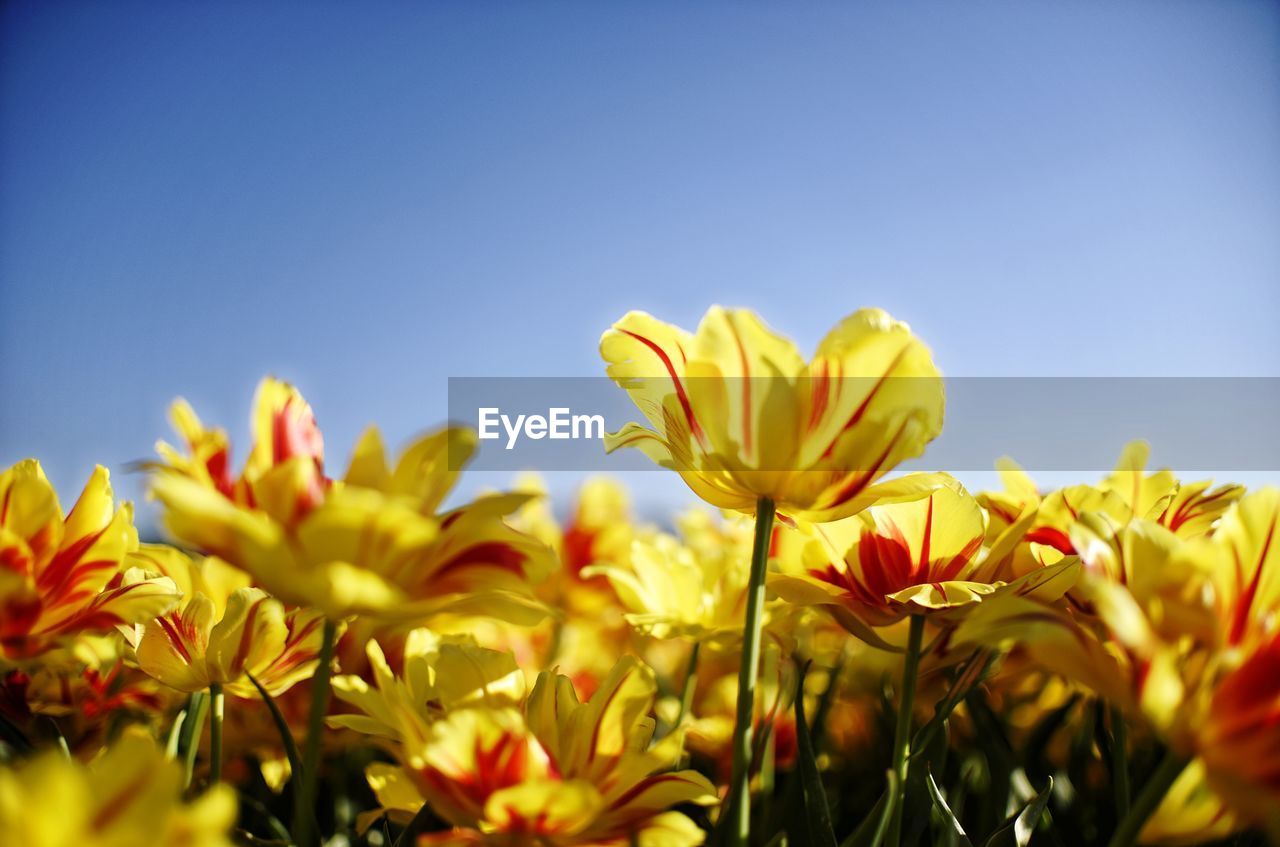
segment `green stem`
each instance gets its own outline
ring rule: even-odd
[[[849,659],[849,642],[846,638],[836,662],[828,671],[827,685],[819,699],[817,707],[809,728],[811,740],[815,755],[822,752],[825,739],[827,720],[833,703],[837,694],[840,677]]]
[[[209,686],[210,705],[210,745],[211,751],[210,784],[216,784],[222,780],[223,749],[222,736],[224,712],[225,707],[222,686],[216,682]]]
[[[756,743],[754,755],[760,755],[759,775],[760,803],[759,818],[763,821],[769,821],[771,814],[771,804],[776,775],[776,712],[772,720],[763,728],[764,734],[763,745]],[[767,680],[776,677],[779,658],[779,652],[775,644],[770,643],[764,647],[762,676]],[[780,704],[781,692],[779,689],[775,703],[775,710]]]
[[[1114,784],[1117,820],[1123,819],[1130,809],[1130,787],[1127,752],[1127,729],[1124,717],[1119,707],[1112,706],[1110,714],[1112,733],[1112,776]]]
[[[1132,806],[1122,820],[1109,843],[1109,847],[1131,847],[1136,841],[1144,825],[1158,807],[1168,791],[1186,767],[1189,760],[1169,750],[1165,755],[1154,773],[1144,785]]]
[[[324,719],[327,711],[330,691],[331,666],[337,628],[336,623],[326,618],[324,626],[318,665],[312,683],[312,697],[308,725],[308,729],[298,790],[295,794],[293,825],[297,847],[313,847],[317,843],[316,818],[315,813],[321,753],[321,737],[324,731]]]
[[[58,748],[66,759],[71,759],[71,754],[68,743],[57,722],[54,718],[47,715],[45,719],[52,731]]]
[[[166,757],[172,760],[176,758],[178,753],[179,747],[180,735],[183,725],[188,718],[188,710],[184,708],[178,712],[171,727],[167,737],[166,748]]]
[[[692,646],[688,661],[682,693],[679,711],[672,727],[672,731],[679,731],[686,717],[692,714],[692,705],[696,690],[698,666],[701,642],[695,641]]]
[[[733,759],[728,801],[728,847],[742,847],[748,843],[750,823],[750,794],[749,787],[751,767],[753,715],[757,676],[760,664],[766,571],[776,505],[770,498],[762,497],[758,499],[753,552],[747,592],[742,654],[738,682],[736,716],[732,745]]]
[[[186,718],[181,731],[179,746],[184,756],[184,770],[185,778],[184,787],[189,788],[193,779],[194,767],[200,744],[200,737],[203,731],[203,726],[208,709],[208,698],[201,690],[191,694]]]
[[[887,842],[888,847],[898,847],[901,840],[903,809],[905,804],[910,757],[910,744],[915,690],[924,629],[924,616],[911,616],[909,639],[905,656],[899,712],[895,726],[895,735],[893,751],[893,768],[898,780],[897,790],[898,795],[891,819]]]

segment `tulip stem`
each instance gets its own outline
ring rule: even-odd
[[[1109,843],[1109,847],[1130,847],[1135,844],[1145,823],[1159,806],[1168,791],[1189,763],[1188,759],[1169,750],[1141,790],[1128,812],[1123,818]]]
[[[1130,809],[1130,787],[1127,751],[1127,729],[1124,717],[1118,706],[1111,706],[1110,717],[1112,733],[1112,777],[1114,784],[1117,820],[1123,819]]]
[[[896,720],[893,753],[893,770],[897,777],[897,795],[886,843],[890,847],[898,847],[901,841],[903,810],[905,803],[910,762],[910,746],[914,699],[924,628],[924,618],[921,614],[910,617],[909,637],[904,663],[899,712]]]
[[[336,623],[326,617],[324,625],[318,665],[312,683],[312,695],[307,734],[302,764],[303,770],[295,798],[293,826],[295,831],[295,842],[297,847],[312,847],[317,842],[316,819],[315,811],[321,755],[321,739],[329,700],[331,667],[337,628]]]
[[[180,735],[179,746],[184,758],[184,788],[189,788],[193,778],[194,768],[199,748],[205,717],[208,710],[208,699],[203,691],[197,691],[191,695]]]
[[[210,708],[210,750],[211,754],[210,777],[210,783],[215,784],[221,781],[222,777],[223,751],[223,723],[225,704],[222,686],[217,683],[213,683],[209,686]]]
[[[696,640],[692,646],[689,657],[683,687],[679,710],[671,731],[678,731],[692,711],[692,705],[696,690],[697,674],[701,642]]]
[[[728,813],[728,847],[744,847],[748,842],[750,823],[750,775],[751,771],[753,715],[757,676],[760,663],[766,572],[776,506],[769,497],[760,497],[757,503],[755,533],[747,594],[742,653],[738,682],[736,714],[732,748],[733,752],[732,773],[727,804]]]

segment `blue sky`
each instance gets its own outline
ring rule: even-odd
[[[361,427],[377,420],[394,443],[443,420],[448,376],[598,375],[598,334],[630,307],[691,326],[711,302],[750,306],[809,349],[843,313],[878,304],[914,325],[949,375],[1280,375],[1280,6],[1272,2],[682,4],[4,3],[0,17],[0,464],[39,455],[68,500],[95,460],[115,468],[149,454],[172,396],[185,394],[205,416],[243,435],[254,384],[267,371],[297,381],[314,405],[338,464]],[[685,498],[678,481],[643,473],[646,496]]]

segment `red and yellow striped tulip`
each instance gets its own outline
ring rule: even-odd
[[[905,324],[876,309],[863,309],[844,319],[821,342],[813,359],[806,362],[791,341],[777,335],[750,311],[712,307],[693,334],[641,312],[630,312],[604,333],[600,344],[608,375],[629,394],[652,428],[633,423],[606,437],[607,450],[634,445],[660,464],[675,470],[701,499],[720,508],[754,514],[759,498],[769,498],[785,516],[828,522],[851,515],[882,498],[918,490],[927,483],[909,478],[875,485],[883,475],[905,460],[919,456],[941,429],[944,401],[942,381],[929,352]]]
[[[0,473],[0,658],[19,660],[32,658],[67,637],[82,633],[104,632],[160,614],[176,604],[180,596],[172,580],[129,565],[128,556],[138,545],[131,504],[115,505],[107,469],[97,466],[74,507],[64,516],[54,490],[35,459],[27,459]]]
[[[623,659],[589,700],[580,702],[569,678],[552,673],[541,674],[523,709],[487,700],[446,710],[419,735],[419,727],[400,737],[396,752],[401,766],[371,765],[368,779],[384,808],[402,818],[413,815],[425,802],[454,829],[424,836],[421,844],[508,844],[530,842],[557,846],[623,844],[634,838],[677,846],[701,844],[706,834],[684,815],[670,809],[684,803],[714,803],[715,787],[694,771],[672,771],[679,748],[668,743],[650,747],[655,725],[650,715],[657,691],[652,672],[633,659]]]
[[[234,793],[229,786],[216,786],[189,804],[183,800],[184,779],[181,764],[168,759],[149,736],[131,730],[86,766],[54,750],[22,763],[18,767],[0,766],[0,843],[40,847],[229,847],[238,808]]]
[[[998,567],[1025,530],[1025,520],[1010,527],[987,548],[985,516],[977,501],[955,482],[916,499],[874,506],[851,518],[829,524],[798,527],[800,532],[783,530],[798,561],[770,577],[769,586],[788,602],[825,608],[853,634],[866,635],[866,627],[883,627],[914,615],[932,616],[958,612],[1002,590],[1017,593],[1063,593],[1073,577],[1074,559],[1006,585]]]
[[[175,407],[174,419],[188,446],[186,455],[162,443],[159,448],[164,461],[153,466],[152,491],[165,508],[164,521],[177,539],[220,557],[250,574],[254,582],[287,604],[315,607],[334,620],[359,613],[384,620],[423,620],[435,614],[475,612],[532,623],[546,614],[543,606],[532,598],[532,586],[553,564],[546,546],[502,521],[528,498],[514,495],[490,496],[442,514],[436,513],[475,444],[472,432],[449,428],[416,441],[390,467],[377,430],[369,429],[359,441],[345,478],[337,481],[324,476],[321,438],[308,405],[293,387],[268,378],[259,389],[254,418],[256,440],[240,478],[229,477],[225,436],[208,434],[181,400]]]

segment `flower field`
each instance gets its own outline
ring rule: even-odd
[[[636,449],[684,480],[691,494],[658,527],[636,519],[622,483],[592,477],[569,503],[552,503],[534,476],[458,506],[452,494],[477,435],[454,425],[431,432],[391,455],[373,427],[333,462],[312,409],[296,387],[268,377],[258,385],[248,444],[207,423],[181,398],[170,407],[174,433],[143,466],[165,530],[164,544],[140,541],[131,505],[115,499],[107,469],[94,468],[80,493],[53,490],[35,457],[0,472],[0,844],[26,847],[178,845],[542,845],[905,847],[909,845],[1280,844],[1280,490],[1194,480],[1147,468],[1146,444],[1119,445],[1112,473],[1048,491],[1010,460],[1000,460],[1001,490],[971,491],[945,472],[896,472],[942,432],[946,402],[942,376],[926,343],[880,309],[863,309],[836,323],[809,359],[751,312],[712,307],[693,333],[632,311],[603,333],[604,372],[634,401],[638,420],[604,437],[607,450]]]

